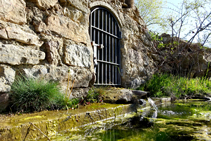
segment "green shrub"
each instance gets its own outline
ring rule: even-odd
[[[94,87],[89,90],[87,95],[85,99],[83,99],[87,102],[95,103],[96,102],[100,102],[101,100],[101,96],[104,95],[106,89],[109,89],[106,87],[97,87],[99,88]]]
[[[98,102],[99,93],[94,90],[96,89],[92,88],[88,91],[88,93],[85,99],[87,101],[85,102],[89,102],[93,103]]]
[[[10,98],[10,105],[12,112],[28,112],[39,111],[48,109],[52,110],[53,109],[61,109],[72,104],[69,99],[68,99],[61,93],[57,83],[53,82],[48,82],[42,79],[37,79],[22,77],[18,77],[12,85],[11,87]]]
[[[155,74],[148,82],[137,89],[142,90],[150,91],[151,95],[156,97],[175,96],[178,98],[189,95],[200,94],[211,93],[211,81],[207,80],[209,79],[201,78],[188,78],[182,77],[166,74]]]
[[[62,101],[58,102],[57,106],[58,104],[60,108],[61,106],[63,110],[64,109],[69,108],[75,108],[73,109],[78,108],[79,100],[78,98],[68,99],[70,98],[65,97]]]

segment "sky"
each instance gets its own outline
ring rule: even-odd
[[[167,6],[170,7],[174,8],[174,6],[172,5],[179,6],[180,6],[183,1],[184,0],[166,0],[167,2]],[[182,36],[186,36],[184,35],[185,31],[187,33],[189,29],[195,27],[193,26],[197,26],[193,23],[195,22],[191,22],[191,17],[188,22],[190,23],[188,25],[184,27],[184,32]],[[194,40],[193,42],[198,42],[198,39],[201,38],[202,38],[203,34],[203,32],[207,32],[208,31],[204,31],[199,34],[198,35]],[[206,46],[210,48],[211,48],[211,43],[209,42],[208,42],[204,45]],[[183,38],[188,40],[194,35],[192,34],[191,36],[191,34],[185,38]],[[203,6],[206,7],[207,11],[209,12],[211,7],[210,7],[211,5],[207,6]],[[197,31],[195,30],[197,29],[193,30],[193,33]],[[208,41],[211,41],[211,36],[209,38],[210,40]],[[193,1],[195,0],[191,0],[189,1]]]
[[[177,7],[180,2],[181,4],[183,0],[166,0],[167,2],[167,6],[172,7],[172,4],[176,5]]]
[[[168,14],[172,12],[173,11],[169,9],[175,9],[180,8],[181,4],[182,4],[183,0],[163,0],[165,5],[164,6],[164,7],[168,7],[169,8],[164,8],[164,12],[163,10],[164,15]],[[183,26],[183,27],[180,38],[182,38],[186,40],[188,40],[195,34],[190,34],[189,36],[185,36],[187,32],[188,34],[188,32],[193,29],[190,28],[195,28],[196,26],[195,21],[190,18],[188,18],[188,21],[186,18],[187,23],[185,25],[187,26]],[[158,33],[163,33],[162,29],[161,28],[157,26],[158,27],[154,26],[156,27],[153,27],[152,31],[158,31]],[[202,33],[198,35],[193,42],[198,42],[197,39],[202,38],[203,33]],[[204,45],[211,48],[211,43],[207,43]],[[210,11],[211,7],[209,5],[208,7],[204,6],[209,10],[206,11]],[[196,31],[196,29],[192,31],[194,32],[193,33],[197,32]],[[195,0],[191,0],[189,1],[193,1]],[[171,32],[171,30],[168,31]],[[210,37],[211,39],[211,36]]]

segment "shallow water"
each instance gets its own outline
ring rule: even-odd
[[[211,140],[211,121],[210,123],[211,115],[211,103],[203,101],[190,100],[186,102],[182,101],[177,102],[172,104],[168,106],[162,106],[158,107],[158,111],[151,109],[138,110],[138,113],[132,113],[126,114],[111,118],[107,120],[95,122],[95,123],[78,127],[62,133],[60,133],[50,139],[57,141],[77,140],[84,141],[140,141],[174,141],[178,140],[182,141],[197,140]],[[156,115],[156,118],[151,118]]]

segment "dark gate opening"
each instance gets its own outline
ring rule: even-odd
[[[99,46],[94,49],[94,55],[97,62],[96,69],[95,67],[96,75],[96,80],[95,85],[121,85],[121,71],[120,73],[121,67],[121,61],[120,42],[121,34],[119,26],[117,21],[113,15],[112,13],[111,13],[106,9],[102,7],[97,7],[92,10],[90,17],[90,35],[91,41]]]

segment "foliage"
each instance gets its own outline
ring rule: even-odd
[[[209,37],[210,37],[211,24],[210,19],[211,21],[211,14],[210,10],[211,0],[184,0],[180,3],[176,5],[174,3],[176,2],[169,2],[162,0],[151,0],[147,1],[141,0],[137,0],[136,5],[139,11],[141,16],[150,30],[155,31],[157,31],[161,33],[165,32],[172,35],[172,37],[176,37],[184,39],[188,39],[189,42],[198,42],[202,44],[203,45],[206,43],[210,45],[211,42]]]
[[[97,87],[99,88],[92,87],[88,92],[88,94],[86,98],[85,99],[86,102],[90,102],[93,103],[97,102],[101,102],[101,96],[105,94],[105,91],[106,87]]]
[[[160,34],[153,32],[149,32],[150,36],[152,41],[156,44],[157,48],[163,48],[165,46],[163,42],[162,43],[163,39],[163,38],[158,35]]]
[[[166,27],[169,31],[167,32],[172,35],[166,36],[165,34],[161,35],[166,38],[163,41],[158,35],[151,32],[150,34],[153,41],[153,45],[156,49],[155,54],[161,54],[162,56],[155,61],[159,60],[157,64],[157,72],[164,68],[168,68],[166,70],[170,73],[181,76],[192,77],[197,74],[192,73],[195,65],[198,64],[199,69],[204,64],[202,59],[197,54],[203,55],[201,52],[205,52],[205,48],[202,46],[209,42],[211,33],[211,12],[208,10],[211,3],[211,0],[201,0],[203,1],[195,0],[184,0],[181,4],[177,6],[172,4],[172,7],[167,11],[171,11],[165,14],[169,17],[165,19],[168,24]],[[208,74],[208,70],[204,73],[203,70],[198,69],[197,71],[206,75]],[[199,42],[196,44],[191,44],[194,42]],[[186,39],[187,41],[181,40]],[[208,65],[207,69],[210,66]]]
[[[211,93],[211,81],[205,78],[194,78],[188,79],[190,78],[180,77],[176,76],[167,74],[155,74],[147,83],[143,85],[138,88],[139,90],[143,90],[150,91],[150,92],[153,96],[160,97],[171,96],[175,96],[178,98],[180,98],[186,96],[190,96],[196,94],[202,94]]]
[[[61,106],[58,106],[62,108],[63,109],[67,109],[65,108],[69,109],[69,108],[73,109],[78,108],[79,103],[79,99],[77,98],[70,99],[66,97],[63,97],[65,98],[61,100],[63,101],[61,101],[57,104]]]
[[[97,101],[99,94],[100,93],[95,92],[95,91],[92,87],[88,92],[88,94],[86,98],[87,103],[88,102],[92,102],[91,103],[97,102]]]
[[[141,0],[137,0],[136,3],[136,7],[137,7],[139,11],[141,16],[145,22],[147,26],[148,26],[152,25],[157,24],[162,26],[164,23],[162,20],[162,9],[163,9],[162,7],[164,4],[163,0],[147,0],[149,1]]]
[[[188,42],[192,43],[193,41],[201,43],[203,45],[209,41],[211,23],[210,21],[211,17],[211,13],[209,10],[211,0],[183,0],[183,1],[179,6],[171,5],[175,8],[170,8],[171,10],[168,15],[168,18],[166,18],[166,22],[169,23],[166,27],[166,28],[170,29],[172,36],[185,39],[184,38],[188,39]]]
[[[70,100],[65,97],[60,91],[58,87],[58,83],[52,82],[48,82],[42,79],[38,79],[22,77],[18,77],[12,85],[11,87],[10,98],[10,102],[11,110],[14,112],[28,112],[39,111],[49,109],[61,109],[67,106],[71,106],[71,105],[76,103],[76,100]]]

